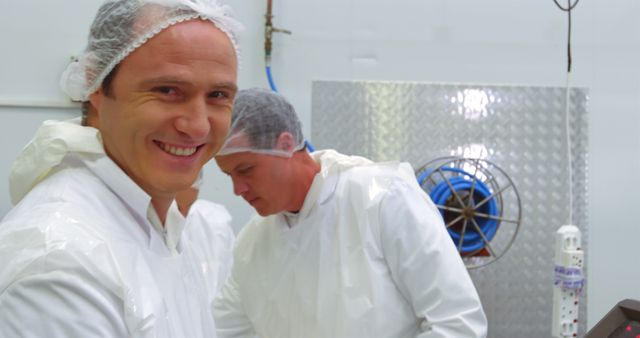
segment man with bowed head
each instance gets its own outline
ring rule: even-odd
[[[215,325],[211,310],[216,284],[210,271],[217,263],[208,248],[216,241],[206,236],[207,231],[183,231],[188,225],[174,202],[174,194],[191,186],[204,165],[219,149],[229,128],[233,101],[236,92],[237,64],[236,35],[240,27],[227,8],[214,0],[110,0],[100,6],[91,28],[87,47],[77,62],[71,63],[60,82],[71,98],[94,110],[96,117],[84,127],[77,121],[61,123],[46,122],[14,163],[10,180],[12,200],[16,204],[0,225],[0,337],[215,337]]]
[[[234,265],[225,285],[216,298],[214,308],[218,337],[251,337],[254,333],[261,337],[296,338],[330,338],[486,337],[487,321],[475,288],[435,206],[418,185],[410,165],[396,162],[374,163],[362,157],[342,155],[332,150],[319,151],[309,154],[305,148],[300,123],[292,106],[279,94],[259,89],[241,90],[236,97],[230,131],[222,148],[215,157],[217,164],[232,180],[234,192],[254,207],[258,214],[239,233],[234,250]]]

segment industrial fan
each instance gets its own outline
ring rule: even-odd
[[[458,157],[443,157],[431,161],[420,168],[416,173],[418,181],[422,188],[431,198],[441,213],[448,231],[467,268],[475,268],[487,265],[502,257],[511,246],[518,232],[521,222],[521,204],[518,192],[511,178],[497,165],[485,159],[477,159]]]

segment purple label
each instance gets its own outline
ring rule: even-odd
[[[577,290],[582,288],[584,284],[584,277],[582,276],[582,272],[580,268],[574,267],[555,266],[555,272],[554,285],[557,287],[569,289],[575,289]]]

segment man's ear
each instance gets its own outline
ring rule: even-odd
[[[97,107],[99,107],[103,97],[102,88],[100,88],[97,90],[89,95],[89,100],[92,105],[97,109]]]
[[[276,149],[290,153],[293,153],[295,146],[295,142],[294,138],[292,134],[288,132],[285,132],[281,133],[277,140],[276,145]]]
[[[87,102],[86,107],[83,107],[83,114],[87,125],[99,129],[99,112],[98,108],[103,99],[103,95],[101,89],[89,95],[89,102]]]

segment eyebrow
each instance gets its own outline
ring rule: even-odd
[[[230,91],[237,92],[238,90],[236,83],[230,82],[219,82],[214,85],[214,88],[222,88]]]
[[[156,77],[148,79],[145,80],[140,83],[142,86],[149,86],[158,84],[162,83],[179,84],[189,84],[189,82],[179,78],[172,76],[159,76],[161,77]]]
[[[234,166],[230,171],[225,170],[220,167],[219,168],[223,173],[227,175],[231,175],[231,172],[235,171],[236,169],[239,165]]]
[[[253,164],[244,162],[238,164],[232,168],[231,172],[236,172],[241,171],[247,168],[248,167],[252,167],[255,165]],[[230,176],[230,173],[226,173],[229,174]]]
[[[141,84],[143,86],[151,86],[161,84],[191,85],[193,83],[184,79],[173,76],[160,76],[152,78],[142,81]],[[238,88],[236,84],[237,83],[224,81],[225,82],[220,82],[213,84],[212,88],[221,88],[236,92]]]

